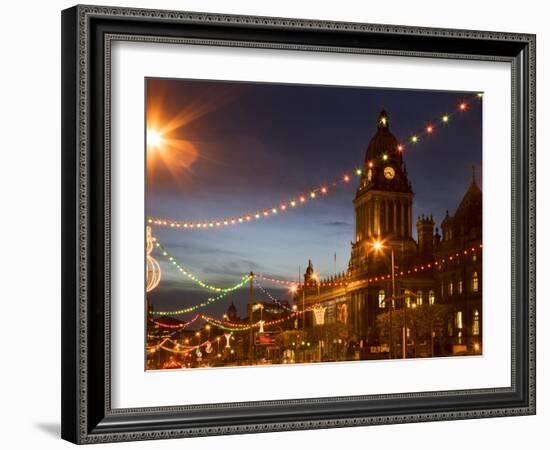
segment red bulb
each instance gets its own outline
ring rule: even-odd
[[[433,127],[432,125],[428,125],[426,128],[426,132],[429,134],[431,134],[433,131]]]
[[[404,146],[401,144],[400,144],[397,146],[397,150],[401,152],[402,150],[403,152]]]
[[[459,108],[461,111],[465,111],[467,108],[467,104],[465,102],[461,102],[459,105]]]

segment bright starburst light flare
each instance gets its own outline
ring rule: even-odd
[[[192,165],[200,158],[208,157],[203,147],[200,152],[201,143],[190,139],[187,133],[190,125],[203,116],[219,109],[236,98],[237,91],[231,89],[221,95],[213,96],[206,95],[197,100],[192,100],[184,107],[177,111],[171,110],[166,93],[156,89],[154,94],[149,94],[147,102],[146,132],[147,152],[147,167],[148,181],[153,184],[166,182],[166,175],[170,176],[173,182],[179,184],[186,176],[190,175]]]
[[[163,137],[161,133],[154,129],[148,129],[147,132],[147,145],[148,149],[160,149],[161,146],[163,142]]]

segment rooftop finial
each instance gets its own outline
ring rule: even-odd
[[[389,121],[387,112],[383,109],[382,109],[379,115],[378,120],[378,128],[388,128],[389,124]]]

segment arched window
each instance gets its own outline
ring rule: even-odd
[[[479,312],[478,310],[474,310],[473,315],[472,334],[472,335],[477,336],[480,334],[480,319]]]
[[[451,296],[453,295],[453,288],[454,290],[453,282],[451,279],[448,284],[448,295]]]
[[[435,292],[432,290],[430,290],[428,294],[428,296],[429,304],[432,305],[435,303]]]
[[[416,302],[418,306],[422,305],[423,301],[423,294],[422,290],[418,290],[416,294]]]
[[[477,271],[473,271],[471,281],[472,291],[477,293],[479,289],[479,280]]]
[[[378,302],[379,308],[385,308],[385,291],[383,290],[379,290],[378,295]]]
[[[458,294],[462,294],[463,292],[463,284],[462,280],[459,280],[457,284],[457,290]]]

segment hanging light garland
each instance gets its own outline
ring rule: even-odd
[[[211,325],[224,330],[234,332],[246,331],[252,328],[258,328],[263,330],[263,328],[279,324],[285,322],[309,311],[311,311],[319,305],[314,305],[299,311],[294,311],[288,315],[279,319],[268,321],[261,320],[253,324],[241,324],[227,321],[223,321],[203,314],[202,317],[205,321]]]
[[[429,270],[447,263],[451,263],[458,260],[461,255],[466,256],[477,252],[483,246],[481,243],[476,246],[469,247],[459,252],[455,252],[439,259],[413,267],[409,269],[397,272],[393,275],[397,278]],[[230,292],[225,292],[216,297],[212,297],[201,303],[181,309],[173,311],[153,311],[151,314],[161,316],[180,315],[197,310],[206,306],[225,297]],[[232,328],[222,328],[227,325],[235,327],[242,327],[242,329],[250,329],[249,325],[230,323],[226,321],[223,322],[217,319],[204,315],[200,316],[207,321],[211,322],[222,329],[233,330]],[[280,284],[290,285],[297,289],[305,284],[292,281],[255,275],[253,276]],[[370,277],[365,280],[369,283],[391,279],[391,274],[384,274],[376,276]],[[334,287],[336,283],[330,282],[326,283],[320,282],[320,286]],[[240,285],[241,288],[246,282],[250,280],[250,275],[245,278]],[[309,283],[305,286],[317,286],[316,282],[312,284]],[[300,311],[294,311],[291,315],[300,313]],[[348,282],[337,283],[339,285],[343,284],[347,285]]]
[[[201,348],[202,347],[206,347],[211,346],[213,341],[209,340],[203,342],[197,345],[193,346],[183,346],[180,344],[169,339],[165,339],[159,344],[147,347],[147,351],[155,351],[160,348],[167,351],[173,353],[182,354],[188,354]],[[173,343],[174,347],[168,347],[164,344],[167,342]]]
[[[204,220],[178,220],[149,216],[147,220],[148,224],[182,230],[191,230],[196,229],[203,230],[223,228],[276,216],[304,205],[313,200],[326,195],[334,188],[343,184],[349,184],[353,176],[359,177],[363,175],[362,167],[358,167],[329,182],[323,184],[306,192],[288,199],[272,206],[243,214],[216,219]],[[464,99],[450,112],[442,114],[430,121],[421,129],[409,135],[405,142],[412,144],[418,144],[423,136],[434,136],[439,124],[448,125],[454,115],[468,111],[473,100],[482,98],[482,94],[478,93]],[[406,144],[402,142],[397,145],[397,151],[401,152],[405,151]]]
[[[330,182],[326,183],[303,194],[288,199],[270,207],[241,215],[206,221],[179,221],[165,218],[147,217],[148,224],[179,229],[208,229],[221,228],[256,221],[275,216],[282,213],[296,209],[307,204],[311,201],[322,196],[328,195],[330,189],[335,188],[342,184],[348,184],[352,178],[348,173]],[[358,168],[353,171],[356,176],[360,177],[362,173],[362,169]]]
[[[257,280],[257,277],[254,277],[254,283],[262,292],[268,296],[268,298],[280,306],[280,307],[289,311],[292,311],[292,308],[287,306],[280,301],[273,297],[271,293],[264,288]]]
[[[263,328],[279,324],[285,322],[309,311],[319,310],[320,305],[316,304],[302,310],[293,312],[282,318],[269,321],[259,321],[251,325],[232,322],[225,320],[220,320],[204,314],[198,314],[190,321],[184,325],[188,325],[200,318],[209,324],[223,330],[233,332],[246,331],[252,328]],[[482,249],[483,245],[481,243],[477,245],[470,247],[459,252],[455,252],[444,257],[429,263],[414,267],[410,269],[395,273],[395,277],[404,276],[434,268],[449,263],[458,262],[460,257],[476,253],[478,249]],[[391,274],[369,277],[366,281],[371,282],[391,279]],[[186,310],[180,310],[168,312],[153,312],[153,314],[166,315],[176,315]],[[181,327],[173,333],[180,331],[184,327]],[[159,346],[165,342],[166,338]]]
[[[462,255],[466,255],[474,253],[484,245],[480,244],[467,248],[466,248],[459,252],[455,252],[444,257],[401,271],[395,273],[396,278],[428,270],[446,263],[449,263],[454,261]],[[277,284],[286,285],[296,289],[304,287],[331,287],[344,286],[348,285],[350,280],[340,281],[314,281],[306,283],[290,280],[255,274],[254,277]],[[392,278],[390,273],[370,277],[365,281],[372,282]]]
[[[466,256],[470,254],[476,253],[478,249],[482,249],[483,245],[481,243],[476,246],[470,247],[459,252],[455,252],[432,262],[417,266],[407,270],[397,272],[393,275],[397,278],[424,271],[449,263],[458,262],[461,255]],[[212,325],[225,330],[232,331],[244,331],[260,327],[260,322],[250,325],[242,324],[219,320],[209,316],[201,315],[204,320]],[[315,312],[316,308],[320,312],[319,305],[313,305],[303,310],[299,311],[295,311],[283,318],[270,321],[263,321],[263,328],[284,322],[299,315],[311,310]],[[368,282],[373,282],[387,280],[391,279],[391,273],[385,275],[375,276],[367,279]],[[277,281],[286,283],[286,280],[279,280]]]
[[[188,321],[183,324],[166,324],[157,320],[152,320],[153,323],[158,326],[164,328],[173,329],[177,330],[173,333],[169,334],[169,336],[171,336],[177,332],[182,330],[186,328],[190,325],[194,323],[199,317],[200,319],[200,314],[196,314],[192,319]]]
[[[183,275],[205,289],[210,290],[216,292],[228,293],[238,289],[245,283],[250,280],[250,275],[245,275],[241,277],[240,282],[230,287],[226,288],[222,288],[211,285],[201,280],[182,265],[173,255],[168,252],[164,246],[160,243],[156,237],[152,237],[154,244],[159,250],[162,255]]]
[[[206,300],[200,303],[184,308],[178,310],[170,311],[153,311],[151,314],[159,316],[167,316],[180,315],[195,311],[201,308],[203,308],[213,303],[222,299],[231,292],[225,292],[215,297],[210,297]],[[249,279],[244,279],[239,285],[238,287],[242,287]]]

